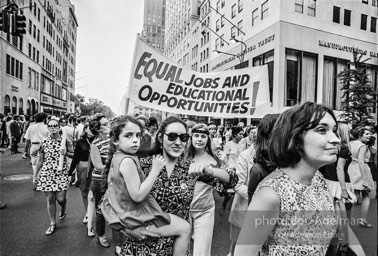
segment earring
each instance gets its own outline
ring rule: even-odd
[[[161,143],[159,146],[159,150],[160,148],[162,151],[163,147]]]

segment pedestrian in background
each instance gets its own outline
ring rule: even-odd
[[[240,125],[231,127],[231,136],[224,147],[224,160],[227,166],[230,167],[237,168],[237,160],[241,152],[239,147],[239,143],[243,137],[244,133],[242,125],[245,123],[241,122],[240,121]],[[225,211],[228,202],[232,197],[234,193],[235,192],[231,189],[224,193],[224,198],[220,211],[220,215],[223,215]]]
[[[91,208],[88,207],[88,196],[91,180],[91,176],[89,172],[89,164],[88,164],[90,149],[90,144],[94,141],[94,136],[91,131],[89,127],[89,123],[85,123],[83,128],[84,132],[81,137],[76,144],[73,158],[68,174],[71,178],[74,174],[75,168],[76,170],[77,178],[76,187],[79,187],[81,194],[85,210],[85,216],[82,222],[87,225],[87,232],[89,237],[94,237],[95,235],[92,227],[94,211],[94,204],[91,204]]]
[[[156,133],[158,129],[159,125],[157,119],[154,117],[150,117],[148,121],[147,132],[149,136],[150,134],[151,140],[151,145],[153,145],[155,141]]]
[[[56,229],[56,200],[61,207],[59,215],[59,219],[62,220],[66,218],[66,193],[69,187],[68,169],[65,160],[63,163],[63,169],[58,171],[61,142],[62,138],[58,131],[60,131],[59,120],[51,119],[47,124],[50,133],[46,139],[42,143],[38,161],[36,166],[37,174],[40,172],[37,187],[37,191],[44,191],[47,201],[47,208],[50,221],[50,225],[44,234],[49,235],[54,233]]]
[[[256,140],[257,128],[256,126],[248,126],[246,129],[245,135],[244,139],[243,137],[239,143],[239,147],[241,152],[242,152],[248,149],[251,145],[255,143]]]
[[[109,153],[109,145],[110,141],[109,137],[110,127],[108,119],[104,115],[100,115],[96,116],[94,126],[90,126],[92,133],[96,136],[90,146],[90,170],[92,173],[92,177],[90,189],[93,192],[87,196],[90,198],[93,194],[94,199],[96,214],[95,224],[96,230],[97,240],[100,246],[107,248],[110,247],[107,237],[105,235],[105,219],[99,206],[102,198],[107,188],[107,176],[109,169],[108,159]]]
[[[42,112],[41,112],[36,114],[35,113],[34,120],[35,118],[35,123],[30,125],[26,131],[25,136],[24,136],[26,141],[30,141],[30,161],[32,166],[33,172],[33,190],[35,190],[37,186],[37,163],[39,156],[39,151],[42,143],[44,139],[46,139],[49,134],[49,131],[46,124],[45,124],[47,116],[48,115]]]
[[[270,159],[278,168],[264,179],[257,188],[247,212],[234,254],[238,256],[251,255],[300,255],[325,255],[331,240],[336,231],[336,226],[320,221],[290,222],[294,218],[305,218],[305,220],[324,219],[330,220],[335,218],[335,210],[332,197],[324,179],[318,169],[337,160],[337,154],[340,141],[336,135],[337,123],[335,116],[332,110],[324,105],[307,102],[299,106],[296,106],[282,113],[275,124],[269,142],[269,151]],[[269,222],[259,223],[264,217]]]
[[[22,134],[22,138],[25,143],[24,153],[22,157],[23,159],[27,159],[30,158],[30,149],[31,143],[30,145],[30,140],[27,140],[25,137],[26,132],[30,125],[30,124],[34,122],[34,121],[33,117],[29,116],[30,115],[25,115],[25,122],[23,123]]]
[[[149,125],[149,120],[146,116],[142,115],[140,115],[135,119],[137,120],[142,124],[143,128],[142,138],[141,139],[139,148],[137,152],[136,151],[136,155],[140,158],[148,156],[150,150],[152,146],[152,140],[151,136],[147,133],[147,128]]]
[[[250,174],[248,185],[248,205],[250,204],[253,195],[259,183],[268,175],[276,169],[276,167],[271,161],[269,157],[269,140],[275,123],[278,117],[278,114],[266,114],[261,120],[258,126],[255,147],[256,154],[253,160],[253,167],[249,170]]]
[[[352,160],[348,168],[348,173],[350,177],[351,183],[352,183],[358,200],[362,200],[361,205],[362,207],[361,212],[361,216],[358,220],[358,224],[363,227],[372,228],[374,226],[367,221],[367,215],[369,210],[370,204],[370,194],[372,189],[374,189],[374,184],[372,176],[369,165],[367,164],[370,158],[370,152],[367,144],[369,141],[372,134],[369,129],[364,127],[359,127],[361,128],[356,128],[353,132],[355,140],[351,141],[350,144]]]
[[[21,153],[22,152],[18,151],[18,143],[19,143],[21,139],[22,131],[19,122],[18,123],[19,118],[18,116],[14,116],[12,120],[10,121],[9,126],[10,135],[11,145],[11,154]]]

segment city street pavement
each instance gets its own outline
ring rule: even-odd
[[[50,236],[45,236],[44,232],[48,228],[49,222],[46,207],[46,201],[44,193],[32,191],[31,168],[29,161],[21,158],[22,154],[11,155],[9,149],[0,155],[1,180],[0,185],[0,199],[7,204],[7,208],[0,211],[0,256],[7,256],[61,256],[76,255],[83,256],[87,255],[96,256],[114,255],[114,246],[107,248],[103,248],[98,245],[96,239],[87,237],[85,226],[81,223],[84,216],[84,208],[78,188],[71,186],[67,194],[67,218],[61,222],[58,218],[57,228],[54,234]],[[212,255],[227,256],[230,247],[228,217],[231,200],[224,215],[220,217],[219,210],[223,198],[214,192],[216,203],[216,212],[212,251]],[[352,227],[364,248],[367,256],[377,256],[377,201],[373,198],[369,214],[369,221],[376,227],[371,230],[357,226]],[[13,175],[24,175],[28,175],[29,179],[11,180],[5,180]],[[353,216],[358,216],[361,206],[355,206],[353,212]],[[106,235],[112,243],[110,228],[107,226]]]

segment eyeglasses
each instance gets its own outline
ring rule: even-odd
[[[48,128],[56,128],[60,126],[57,124],[53,124],[55,125],[48,125]]]
[[[169,141],[176,141],[178,137],[179,137],[182,142],[187,142],[190,136],[186,133],[183,134],[171,133],[168,134],[166,133],[163,134],[167,135]]]

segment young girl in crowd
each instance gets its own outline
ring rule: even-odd
[[[111,165],[108,182],[108,189],[105,195],[102,205],[102,209],[105,217],[108,221],[112,228],[120,230],[125,229],[132,230],[145,225],[147,230],[160,236],[176,236],[176,239],[173,250],[173,255],[185,255],[187,251],[190,235],[190,227],[189,223],[173,214],[164,213],[153,197],[150,192],[160,172],[164,167],[166,162],[162,155],[153,156],[152,170],[146,178],[140,167],[139,160],[135,155],[140,145],[143,127],[138,121],[128,115],[122,119],[118,118],[118,123],[114,124],[110,134],[112,143],[115,150],[112,160]]]

